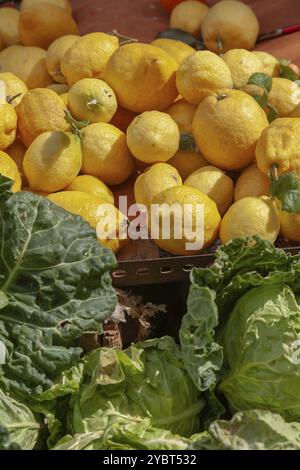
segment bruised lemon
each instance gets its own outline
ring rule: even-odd
[[[193,48],[187,44],[183,42],[167,38],[158,38],[151,42],[151,45],[160,48],[166,52],[180,65],[184,59],[196,51]]]
[[[53,41],[47,51],[45,58],[45,62],[48,72],[51,77],[56,83],[60,83],[65,84],[66,80],[61,71],[61,64],[64,56],[74,43],[79,39],[79,35],[65,35]]]
[[[16,164],[14,160],[6,153],[2,151],[0,151],[0,174],[14,181],[14,183],[12,187],[12,192],[16,192],[21,190],[21,177]]]
[[[87,193],[92,194],[101,198],[111,204],[114,204],[114,197],[112,191],[99,179],[93,176],[87,175],[80,175],[75,178],[75,180],[64,190],[69,191],[79,191]]]
[[[25,83],[18,77],[14,74],[9,72],[0,73],[0,81],[3,81],[5,84],[7,101],[15,108],[22,100],[28,89]]]

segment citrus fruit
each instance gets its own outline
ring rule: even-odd
[[[196,51],[193,48],[187,44],[186,44],[181,41],[165,38],[158,38],[151,42],[151,45],[160,48],[166,52],[180,65],[183,60],[190,55]]]
[[[226,170],[230,170],[241,169],[254,161],[256,145],[263,131],[269,124],[265,113],[256,101],[245,92],[237,90],[224,90],[206,98],[199,106],[195,114],[193,123],[194,135],[197,145],[200,151],[209,163],[219,168]]]
[[[20,103],[28,89],[25,83],[18,77],[14,74],[9,72],[0,73],[0,81],[4,81],[6,88],[6,93],[7,99],[11,106],[16,107]]]
[[[194,150],[186,149],[180,149],[167,163],[175,168],[176,168],[182,179],[184,182],[188,177],[189,175],[195,171],[200,168],[208,165],[208,163],[200,153]]]
[[[280,73],[280,68],[279,61],[272,55],[271,54],[264,51],[253,51],[253,55],[254,53],[261,61],[263,65],[263,71],[264,73],[273,77],[279,77]]]
[[[79,39],[79,35],[65,35],[55,40],[49,47],[45,57],[45,61],[48,72],[51,77],[55,82],[65,84],[66,80],[61,71],[61,65],[63,58],[65,54],[75,42]]]
[[[216,204],[220,215],[223,216],[231,205],[233,200],[234,186],[232,180],[221,170],[212,166],[205,166],[195,171],[184,181],[184,185],[190,186],[198,189],[211,198]]]
[[[20,43],[19,30],[19,23],[20,13],[17,9],[8,7],[2,7],[0,11],[0,33],[6,46],[16,45]]]
[[[21,11],[22,10],[33,7],[39,4],[44,3],[50,4],[61,8],[65,11],[70,14],[72,14],[72,8],[70,0],[22,0],[20,7]]]
[[[21,177],[19,173],[18,168],[14,160],[6,153],[2,151],[0,151],[0,174],[14,181],[14,183],[12,187],[12,192],[16,192],[21,190]]]
[[[221,222],[220,231],[220,237],[223,244],[225,244],[231,240],[237,238],[244,238],[257,235],[263,239],[275,242],[278,236],[280,227],[279,216],[275,203],[269,198],[265,197],[246,197],[236,202],[231,206]]]
[[[239,177],[236,183],[234,195],[235,202],[245,197],[255,197],[266,196],[269,194],[270,186],[270,179],[263,173],[260,170],[255,163],[244,170]]]
[[[111,204],[114,204],[114,197],[112,191],[99,179],[93,176],[87,175],[78,175],[74,180],[65,190],[68,191],[79,191],[87,193],[92,194],[101,198]]]
[[[285,211],[279,210],[280,226],[280,232],[283,237],[291,241],[300,242],[300,214],[298,213],[290,213]]]
[[[163,110],[172,104],[178,94],[175,81],[175,76],[178,65],[174,59],[162,49],[146,44],[136,43],[122,46],[114,53],[108,62],[105,74],[105,80],[112,88],[116,94],[119,105],[134,112],[142,112],[150,110]]]
[[[264,71],[263,65],[260,59],[253,53],[245,49],[232,49],[227,52],[223,55],[223,59],[230,69],[233,81],[234,87],[242,89],[246,87],[250,76],[256,73]]]
[[[26,150],[26,148],[21,140],[22,139],[16,138],[12,145],[7,148],[6,153],[13,159],[16,164],[20,174],[22,182],[22,186],[27,186],[28,182],[23,170],[23,163],[24,157]]]
[[[209,10],[202,23],[202,36],[206,46],[210,50],[217,53],[223,53],[231,49],[238,48],[242,48],[250,50],[254,47],[259,33],[259,23],[252,9],[247,5],[242,2],[233,0],[226,0],[216,4]]]
[[[203,21],[209,9],[206,5],[198,1],[192,0],[187,0],[175,6],[171,14],[170,19],[170,28],[179,29],[188,32],[197,37],[201,36],[201,29]]]
[[[0,104],[0,150],[4,150],[8,148],[14,141],[16,137],[17,123],[17,117],[16,113],[14,109],[10,104],[6,103],[7,104]]]
[[[79,81],[71,87],[68,93],[68,108],[76,119],[81,121],[85,120],[91,123],[104,122],[110,122],[116,111],[118,106],[115,94],[108,84],[101,80],[97,79],[86,78]]]
[[[44,191],[38,190],[33,189],[27,186],[22,189],[22,191],[29,192],[43,197],[47,197],[50,193]]]
[[[77,176],[82,166],[82,156],[80,139],[75,135],[58,131],[52,131],[43,133],[37,137],[26,151],[23,164],[24,171],[29,183],[29,186],[33,189],[51,193],[62,190],[72,183]]]
[[[63,84],[54,83],[48,86],[47,85],[47,89],[49,89],[53,91],[60,96],[66,94],[68,94],[69,89],[70,89],[68,85],[64,84]]]
[[[134,169],[134,160],[128,149],[126,142],[126,137],[124,133],[112,125],[105,123],[97,123],[85,127],[82,131],[82,145],[83,161],[82,172],[85,174],[95,176],[108,185],[116,185],[125,181],[132,173]]]
[[[129,126],[133,120],[137,115],[137,114],[130,111],[120,106],[118,106],[117,110],[110,123],[119,129],[123,132],[126,133]]]
[[[65,107],[67,107],[68,103],[68,93],[64,93],[60,95],[59,95]]]
[[[196,110],[196,106],[182,99],[180,99],[173,104],[164,111],[170,115],[172,119],[176,122],[181,133],[192,133],[192,124],[194,116]]]
[[[283,78],[273,78],[272,88],[269,94],[268,103],[276,109],[278,113],[279,117],[285,117],[289,116],[300,103],[300,87],[294,82],[290,80]]]
[[[70,47],[64,55],[61,61],[61,71],[67,82],[71,86],[83,78],[94,78],[103,79],[108,60],[119,47],[119,41],[117,37],[99,32],[91,33],[81,37]]]
[[[176,80],[178,91],[183,98],[190,103],[197,105],[205,98],[212,93],[220,89],[227,88],[232,88],[233,84],[230,70],[226,63],[217,55],[209,51],[197,51],[185,59],[179,67],[176,77]]]

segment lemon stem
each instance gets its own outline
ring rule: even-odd
[[[99,101],[95,98],[91,99],[91,100],[87,102],[87,107],[90,108],[94,108],[99,106]]]
[[[113,29],[112,32],[108,33],[109,34],[114,36],[118,38],[120,42],[120,45],[123,45],[133,43],[137,43],[138,41],[138,39],[129,37],[121,34],[115,29]]]
[[[81,138],[82,137],[81,130],[85,127],[86,127],[91,123],[88,121],[77,121],[72,115],[69,110],[66,109],[64,110],[65,114],[65,118],[68,124],[70,124],[71,128],[71,132]]]
[[[278,166],[275,164],[274,163],[271,167],[270,174],[271,179],[277,181],[279,180],[278,170]]]
[[[224,45],[223,41],[219,36],[216,41],[217,43],[217,47],[220,52],[223,52]]]
[[[10,104],[16,99],[22,95],[20,92],[19,94],[17,94],[11,97],[12,96],[8,96],[7,95],[6,100],[8,103],[9,104]]]
[[[228,95],[226,94],[222,94],[217,96],[217,101],[220,101],[226,99]]]

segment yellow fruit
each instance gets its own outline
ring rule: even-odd
[[[68,85],[64,84],[61,84],[55,83],[48,86],[47,89],[49,89],[53,91],[60,96],[66,94],[68,94],[69,89],[70,89]]]
[[[254,163],[243,171],[239,177],[236,183],[234,195],[234,200],[237,201],[245,197],[256,197],[265,196],[269,195],[270,183],[270,179],[263,173],[260,170],[255,163]]]
[[[21,190],[21,177],[18,170],[17,166],[13,159],[6,153],[2,151],[0,151],[0,174],[14,181],[14,183],[12,187],[12,192],[16,192]]]
[[[254,13],[250,7],[239,1],[231,0],[225,0],[214,5],[208,12],[202,24],[202,36],[206,46],[210,50],[217,53],[223,53],[231,49],[238,48],[242,48],[250,50],[254,47],[259,33],[259,23]]]
[[[108,84],[101,80],[97,79],[86,78],[79,81],[71,87],[68,93],[68,108],[74,117],[78,120],[85,120],[91,123],[104,122],[110,122],[110,121],[116,112],[118,106],[115,94]]]
[[[223,55],[223,59],[230,69],[233,80],[234,87],[242,89],[245,88],[251,75],[260,72],[264,72],[263,64],[259,58],[254,54],[245,49],[232,49],[227,52]]]
[[[53,5],[59,7],[65,11],[70,14],[72,14],[72,9],[71,2],[68,0],[22,0],[20,8],[21,8],[21,10],[27,9],[33,7],[42,3],[52,4]]]
[[[3,50],[0,54],[0,68],[1,72],[9,72],[13,73],[25,82],[26,86],[30,89],[41,87],[46,87],[52,83],[51,77],[49,76],[46,68],[44,58],[45,60],[46,51],[37,47],[27,47],[17,45],[11,46]]]
[[[170,22],[170,28],[180,29],[184,31],[188,32],[197,37],[201,36],[201,29],[203,21],[209,9],[206,5],[198,1],[188,0],[175,6],[171,13]]]
[[[6,45],[5,45],[3,37],[0,35],[0,50],[1,52],[4,48],[5,50]]]
[[[69,191],[79,191],[87,193],[92,194],[101,198],[111,204],[114,204],[114,197],[112,191],[99,179],[93,176],[85,175],[81,175],[76,177],[74,181],[64,190]]]
[[[176,122],[181,133],[187,133],[192,134],[192,124],[195,112],[197,108],[193,105],[182,99],[173,104],[164,111],[170,115],[172,119]]]
[[[279,77],[280,73],[280,66],[278,60],[272,55],[264,51],[253,51],[253,52],[261,61],[263,65],[263,72],[273,77]]]
[[[38,135],[52,130],[63,131],[68,130],[68,125],[65,118],[64,105],[61,99],[54,91],[47,89],[37,88],[26,93],[26,94],[17,109],[18,119],[18,128],[20,136],[24,144],[28,147]]]
[[[25,187],[21,190],[26,192],[30,192],[32,193],[43,197],[47,197],[50,193],[38,190],[35,190],[29,187]]]
[[[176,80],[178,91],[183,98],[190,103],[197,105],[206,97],[220,89],[228,88],[228,89],[233,87],[233,83],[230,70],[226,63],[219,57],[215,54],[209,51],[197,51],[185,59],[180,66],[177,72]]]
[[[80,37],[77,35],[65,35],[55,40],[50,46],[46,54],[45,61],[47,69],[49,74],[55,82],[65,84],[66,80],[61,71],[61,65],[63,58],[66,53]]]
[[[19,28],[21,43],[27,46],[37,46],[46,49],[58,38],[68,34],[78,34],[78,28],[72,16],[57,6],[46,3],[42,3],[23,10],[20,15]]]
[[[300,118],[300,104],[298,105],[297,105],[289,115],[288,117],[293,117],[293,118],[295,117]]]
[[[197,144],[200,151],[209,163],[222,169],[227,170],[241,169],[254,161],[256,144],[262,132],[269,124],[265,113],[255,100],[246,93],[236,90],[224,90],[212,96],[207,97],[199,106],[196,112],[193,123],[194,135]]]
[[[271,91],[269,94],[268,103],[275,108],[278,112],[280,117],[286,117],[290,115],[300,102],[300,87],[296,83],[284,78],[273,78],[273,82]]]
[[[283,237],[291,241],[300,242],[300,214],[296,213],[291,213],[284,211],[280,210],[279,212],[280,224],[280,232]]]
[[[18,168],[22,181],[22,186],[27,186],[28,182],[26,177],[23,171],[23,163],[24,157],[26,150],[26,148],[22,142],[19,138],[15,138],[17,139],[13,142],[11,146],[7,148],[6,152],[15,162]]]
[[[237,238],[244,238],[256,235],[260,236],[263,239],[275,242],[278,236],[280,227],[279,216],[275,203],[270,199],[266,197],[247,197],[242,199],[241,199],[233,204],[223,218],[220,229],[220,237],[223,244],[225,244],[231,240]]]
[[[16,113],[14,109],[11,105],[7,103],[8,104],[0,104],[0,150],[4,150],[8,148],[14,141],[16,137],[17,123],[17,117]]]
[[[55,204],[76,215],[80,216],[90,224],[92,228],[97,230],[99,222],[100,224],[104,217],[99,212],[99,208],[103,203],[109,208],[112,216],[115,220],[117,228],[116,233],[117,239],[112,232],[110,237],[103,239],[99,238],[99,241],[105,246],[116,252],[122,246],[122,240],[118,239],[119,234],[118,227],[120,222],[126,222],[125,218],[112,204],[108,204],[104,198],[104,200],[100,197],[80,191],[65,191],[49,195],[47,198]]]
[[[150,167],[143,173],[136,180],[134,188],[135,200],[137,204],[142,204],[146,206],[150,206],[154,197],[163,191],[172,187],[178,186],[182,186],[182,180],[179,174],[175,168],[168,164],[164,163],[157,163]]]
[[[129,110],[136,112],[141,112],[153,110],[163,110],[172,104],[178,94],[175,82],[175,74],[179,64],[168,54],[163,50],[147,44],[136,43],[122,46],[114,53],[108,62],[105,74],[105,81],[112,87],[116,94],[119,105]]]
[[[180,65],[183,60],[190,55],[196,51],[189,45],[179,41],[175,40],[166,38],[159,38],[152,41],[151,45],[160,48],[166,52]]]
[[[140,161],[147,163],[165,162],[171,159],[179,149],[180,135],[178,127],[174,120],[167,114],[157,111],[148,111],[136,117],[129,126],[127,130],[127,144],[134,157]]]
[[[82,145],[83,161],[82,172],[85,174],[95,176],[102,180],[106,185],[116,185],[125,181],[132,173],[134,169],[134,160],[130,153],[126,143],[126,137],[124,133],[112,125],[105,123],[97,123],[85,127],[82,131]]]
[[[9,46],[21,43],[20,42],[19,31],[19,23],[20,13],[17,9],[13,8],[5,7],[0,9],[0,34],[2,37],[6,46]]]
[[[68,102],[68,93],[64,93],[60,95],[61,100],[62,99],[64,106],[66,106],[67,108]]]
[[[14,74],[9,72],[0,73],[0,81],[4,81],[6,88],[6,93],[7,99],[11,106],[15,108],[19,104],[23,98],[28,89],[25,83],[18,77]]]
[[[168,161],[168,164],[176,168],[182,179],[184,182],[188,177],[188,176],[198,169],[208,165],[208,163],[200,153],[192,150],[184,149],[180,149],[173,158]]]
[[[159,235],[154,241],[160,248],[174,255],[191,255],[201,251],[204,248],[212,244],[216,239],[221,219],[214,201],[197,189],[186,186],[178,186],[167,189],[153,198],[150,212],[153,217],[153,205],[160,205],[165,204],[166,206],[160,208],[158,225]],[[162,227],[168,224],[168,214],[166,208],[175,205],[181,209],[181,213],[176,211],[176,216],[171,217],[170,232],[170,236],[163,240]],[[184,228],[184,214],[187,219],[191,218],[192,226],[194,232],[193,236],[187,237],[187,233],[183,230],[182,236],[176,239],[176,233],[180,227]],[[204,206],[204,227],[202,223],[197,228],[196,223],[196,209]],[[202,228],[204,228],[204,244],[202,248],[196,247],[192,250],[188,249],[187,243],[201,242]],[[151,223],[151,229],[153,229],[153,223]]]
[[[61,71],[67,82],[71,86],[83,78],[94,78],[103,79],[108,60],[119,47],[119,40],[114,36],[103,33],[89,33],[77,40],[65,54],[61,62]]]
[[[72,134],[58,131],[50,131],[42,134],[38,136],[27,150],[24,159],[23,166],[25,174],[31,188],[51,193],[62,190],[72,183],[77,176],[82,166],[82,156],[80,138]]]
[[[300,118],[278,118],[271,123],[270,126],[265,129],[257,143],[256,152],[256,157],[258,168],[268,177],[273,165],[276,166],[279,175],[286,172],[295,171],[300,178]]]
[[[193,187],[201,191],[212,199],[216,204],[220,215],[223,216],[231,205],[233,200],[234,186],[232,180],[221,170],[212,166],[207,166],[197,170],[193,173],[184,181],[184,185]]]

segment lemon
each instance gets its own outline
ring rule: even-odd
[[[178,127],[174,120],[167,114],[157,111],[148,111],[136,117],[127,129],[127,143],[130,150],[136,159],[145,163],[165,162],[172,158],[179,149],[180,135]]]
[[[10,147],[7,148],[6,153],[13,159],[16,164],[21,177],[22,182],[22,186],[27,186],[28,182],[26,177],[23,171],[23,163],[24,157],[26,150],[26,148],[22,142],[19,138],[16,138],[15,140]]]
[[[30,192],[32,193],[43,197],[47,197],[50,193],[38,190],[33,189],[29,187],[25,187],[21,190],[26,192]]]
[[[6,46],[9,46],[21,43],[20,42],[19,31],[19,23],[20,13],[17,9],[8,7],[2,7],[0,11],[0,34],[2,37]]]
[[[269,94],[268,103],[276,109],[280,117],[286,117],[290,115],[293,111],[300,103],[300,87],[296,83],[284,78],[273,78],[272,88]]]
[[[263,65],[263,71],[264,73],[273,77],[279,77],[280,73],[280,66],[278,60],[272,55],[264,51],[253,51],[253,55],[254,53],[261,61]]]
[[[6,94],[8,102],[14,107],[15,107],[20,103],[28,89],[25,83],[18,77],[14,74],[9,72],[0,73],[0,81],[4,81],[6,88]]]
[[[68,102],[68,93],[62,93],[64,94],[59,95],[65,107],[66,106],[67,108]]]
[[[230,70],[226,63],[219,57],[215,54],[209,51],[197,51],[185,59],[179,67],[176,78],[177,87],[180,94],[187,102],[197,105],[205,98],[212,93],[220,89],[234,87]]]
[[[275,242],[279,234],[280,224],[278,211],[274,202],[270,199],[266,197],[246,197],[236,202],[231,206],[221,222],[220,231],[220,237],[223,244],[225,244],[231,240],[237,238],[244,238],[256,235],[261,237],[262,239]]]
[[[180,149],[167,163],[175,168],[176,168],[182,179],[184,182],[188,177],[189,175],[200,168],[208,165],[208,163],[200,153],[196,151],[188,149]]]
[[[289,171],[295,171],[300,178],[300,155],[299,151],[300,145],[300,118],[278,118],[271,123],[270,126],[265,129],[257,143],[256,152],[256,158],[259,169],[268,177],[273,166],[276,166],[279,175]]]
[[[157,163],[150,167],[143,173],[136,180],[134,188],[135,200],[137,204],[142,204],[146,206],[150,206],[152,201],[154,197],[163,191],[172,187],[178,186],[182,186],[182,180],[179,174],[175,168],[170,165],[166,163]]]
[[[20,7],[21,10],[25,10],[25,9],[33,7],[41,3],[45,3],[54,5],[61,8],[65,11],[70,14],[72,14],[72,8],[70,0],[22,0]]]
[[[21,177],[18,170],[17,166],[13,159],[6,153],[2,151],[0,151],[0,174],[14,181],[14,183],[12,187],[12,192],[16,192],[21,190]]]
[[[279,212],[280,222],[280,232],[283,237],[291,241],[300,242],[300,214],[296,213],[291,213],[284,211],[280,210]]]
[[[172,11],[170,19],[170,28],[174,28],[182,30],[188,32],[197,37],[201,36],[201,29],[203,21],[209,9],[206,5],[198,1],[188,0],[176,5]]]
[[[45,64],[45,60],[46,51],[37,47],[27,47],[16,45],[7,48],[0,52],[0,68],[1,72],[9,72],[13,73],[18,77],[25,82],[26,86],[30,89],[41,87],[45,87],[51,84],[52,80],[48,74]]]
[[[16,137],[17,123],[17,117],[16,113],[14,109],[11,105],[6,103],[7,104],[0,104],[0,150],[4,150],[8,148],[14,141]]]
[[[200,151],[209,163],[224,170],[228,170],[241,169],[254,161],[256,145],[263,131],[269,124],[265,113],[255,100],[246,93],[238,90],[224,90],[206,98],[199,106],[196,112],[193,123],[194,135],[197,144]]]
[[[55,82],[65,84],[66,80],[61,71],[61,64],[64,56],[74,43],[79,39],[79,35],[65,35],[55,40],[49,47],[45,57],[45,63],[49,74]]]
[[[162,49],[146,44],[136,43],[122,46],[114,53],[108,62],[105,74],[105,80],[113,89],[116,94],[119,105],[134,112],[141,112],[153,110],[163,110],[172,104],[178,94],[175,81],[175,76],[178,65],[174,59]]]
[[[112,125],[105,123],[97,123],[85,127],[82,131],[82,146],[83,160],[82,173],[89,175],[96,176],[106,184],[111,185],[117,185],[127,180],[134,170],[134,160],[128,149],[126,142],[126,137],[124,133]]]
[[[232,49],[227,52],[223,55],[223,59],[230,69],[233,80],[234,87],[242,89],[246,87],[250,76],[256,73],[264,71],[263,65],[260,59],[253,53],[245,49]]]
[[[240,48],[251,50],[255,45],[259,32],[259,23],[252,9],[247,5],[242,2],[233,0],[226,0],[216,4],[209,10],[202,23],[202,36],[206,46],[210,50],[217,53],[223,53],[231,49]]]
[[[119,236],[118,228],[120,223],[125,223],[126,221],[125,217],[111,204],[107,204],[107,201],[98,196],[78,191],[65,191],[49,195],[47,198],[55,204],[76,215],[80,216],[89,223],[91,227],[97,230],[97,226],[101,221],[103,217],[99,212],[99,208],[103,204],[109,207],[110,211],[116,222],[116,236]],[[102,244],[108,248],[110,248],[115,252],[119,250],[122,245],[122,241],[115,237],[113,233],[110,234],[112,238],[102,239],[98,239]]]
[[[75,178],[75,180],[64,190],[69,191],[79,191],[87,193],[92,194],[101,198],[111,204],[114,204],[114,197],[112,191],[99,179],[93,176],[85,175],[80,175]]]
[[[68,93],[68,108],[77,120],[85,120],[91,123],[104,122],[110,122],[110,121],[116,112],[118,105],[114,91],[104,81],[97,79],[91,79],[87,78],[79,81],[71,87]]]
[[[221,170],[212,166],[206,166],[197,170],[193,173],[184,181],[184,185],[193,187],[201,191],[212,199],[216,204],[220,215],[223,216],[233,202],[234,186],[232,180]]]
[[[175,40],[166,38],[158,38],[151,42],[151,45],[160,48],[166,52],[180,65],[183,60],[190,55],[196,51],[190,46],[180,41]]]
[[[191,104],[181,98],[165,110],[166,113],[170,115],[172,119],[176,122],[181,133],[185,133],[192,134],[192,124],[194,116],[196,109],[197,109],[195,105]]]
[[[119,40],[114,36],[103,33],[97,32],[85,35],[76,41],[67,51],[64,55],[61,61],[61,72],[70,86],[74,84],[78,81],[84,78],[94,78],[103,79],[108,60],[119,47]]]
[[[4,48],[5,50],[6,45],[5,45],[3,37],[0,35],[0,50],[1,52]]]
[[[49,89],[53,91],[60,96],[66,94],[68,94],[70,88],[68,85],[64,84],[61,84],[55,83],[48,86],[47,89]]]
[[[300,104],[298,105],[297,105],[289,115],[288,117],[295,117],[300,118]]]
[[[266,196],[269,194],[270,186],[270,179],[263,173],[260,170],[255,163],[244,170],[239,177],[236,183],[234,195],[235,202],[245,197],[253,197]]]
[[[159,233],[154,242],[162,249],[174,255],[190,255],[199,252],[204,248],[212,244],[216,239],[221,219],[215,203],[207,196],[199,190],[184,185],[170,188],[160,193],[153,198],[151,208],[150,215],[152,220],[151,227],[153,231],[154,205],[165,205],[160,208],[158,224],[157,228]],[[168,225],[168,209],[174,205],[177,208],[175,212],[176,216],[171,217],[170,232],[170,237],[162,233],[162,229],[164,225]],[[176,233],[180,228],[180,223],[182,230],[184,227],[184,215],[186,221],[190,217],[194,234],[187,234],[184,229],[180,238]],[[204,247],[196,247],[192,250],[188,249],[187,243],[201,242],[201,229],[204,228]],[[198,228],[196,225],[196,214],[198,208],[204,208],[204,227],[202,222]],[[181,208],[181,214],[177,211]]]
[[[65,118],[64,105],[61,99],[54,91],[48,89],[38,88],[27,92],[17,109],[18,119],[18,128],[20,136],[24,144],[28,147],[37,136],[45,132],[55,130],[65,131],[69,128]]]
[[[77,176],[82,166],[82,156],[80,138],[72,134],[58,131],[52,131],[46,132],[38,136],[26,151],[23,164],[24,171],[31,188],[51,193],[62,190],[72,183]]]
[[[19,23],[19,30],[21,43],[26,46],[36,46],[47,49],[53,41],[62,36],[69,34],[78,34],[78,28],[72,16],[57,6],[47,3],[39,3],[29,8],[27,8],[21,11]]]

